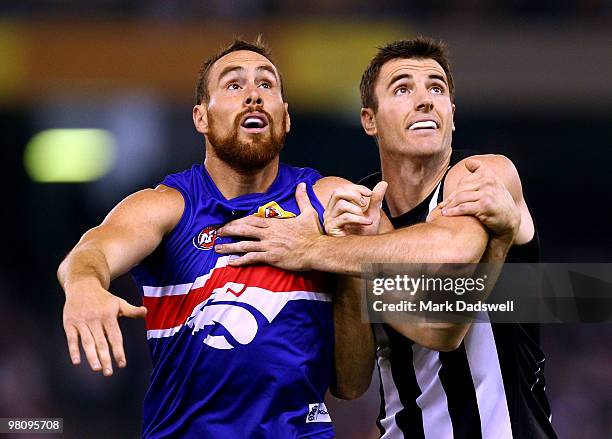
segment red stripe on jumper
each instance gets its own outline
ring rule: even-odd
[[[324,274],[315,272],[293,273],[265,265],[257,265],[246,267],[234,267],[228,266],[215,269],[210,277],[202,287],[190,290],[187,294],[156,297],[143,297],[143,303],[147,310],[146,324],[147,330],[165,329],[175,327],[185,323],[195,307],[210,297],[214,289],[221,287],[228,282],[232,282],[265,289],[272,292],[305,291],[322,292]]]

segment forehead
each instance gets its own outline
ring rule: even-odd
[[[225,55],[216,61],[211,68],[210,75],[211,78],[217,78],[226,68],[237,67],[242,67],[248,70],[263,66],[271,67],[277,77],[278,75],[276,68],[273,63],[264,56],[258,53],[246,50],[241,50],[239,51],[235,51]]]
[[[398,58],[387,62],[382,66],[377,83],[385,85],[397,75],[409,74],[414,78],[421,76],[437,75],[441,76],[448,82],[447,76],[442,67],[438,62],[432,59]]]

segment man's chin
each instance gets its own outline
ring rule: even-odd
[[[418,142],[407,142],[399,148],[399,152],[411,156],[429,156],[441,153],[448,148],[444,142],[436,141],[433,139],[423,139]]]
[[[242,150],[237,152],[237,153],[230,156],[223,157],[228,165],[234,169],[244,172],[254,172],[263,169],[278,157],[280,150],[273,149],[268,143],[252,142],[244,143],[239,141],[238,146]]]
[[[239,172],[249,174],[255,173],[262,170],[271,163],[272,163],[277,156],[263,159],[260,157],[254,159],[250,157],[243,157],[229,161],[226,161],[227,165],[233,169]]]

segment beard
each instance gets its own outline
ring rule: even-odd
[[[245,173],[250,173],[262,169],[278,156],[283,147],[286,134],[285,129],[286,114],[283,114],[281,125],[277,127],[270,115],[262,110],[258,110],[266,115],[268,120],[268,129],[262,133],[247,134],[250,138],[246,140],[239,140],[241,126],[240,122],[242,118],[248,111],[243,112],[236,117],[230,132],[226,134],[220,133],[213,115],[209,113],[209,125],[208,140],[218,158],[237,171]]]

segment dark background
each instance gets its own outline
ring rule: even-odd
[[[519,169],[539,230],[545,262],[610,262],[612,212],[609,177],[612,160],[612,57],[612,2],[604,0],[520,1],[377,1],[233,1],[55,1],[0,2],[0,163],[3,179],[3,207],[0,219],[4,250],[0,256],[0,417],[64,417],[64,438],[137,438],[140,427],[141,405],[150,369],[143,322],[122,321],[129,366],[108,379],[94,374],[85,366],[74,368],[69,362],[61,321],[63,294],[55,279],[56,266],[85,230],[99,223],[111,207],[132,191],[155,185],[164,176],[203,160],[203,141],[191,126],[193,88],[199,63],[238,34],[250,39],[261,32],[276,54],[279,68],[283,71],[293,126],[281,157],[290,164],[315,167],[325,175],[340,175],[355,181],[378,168],[377,148],[359,126],[358,78],[377,46],[393,39],[424,34],[445,39],[451,48],[457,91],[455,146],[508,155]],[[612,438],[612,328],[606,324],[557,324],[544,327],[543,344],[547,354],[547,389],[553,409],[553,421],[561,438]],[[119,157],[108,174],[93,183],[35,183],[24,169],[23,152],[33,135],[48,128],[85,128],[106,128],[115,138]],[[364,398],[354,402],[330,402],[339,438],[375,438],[373,422],[379,401],[375,384]],[[134,303],[141,303],[129,277],[114,281],[112,291]]]

